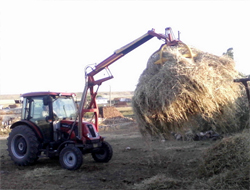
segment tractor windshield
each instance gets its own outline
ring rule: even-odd
[[[74,101],[72,97],[65,97],[61,96],[54,99],[53,104],[53,111],[54,115],[60,119],[67,119],[65,118],[71,119],[75,119],[77,114],[76,106],[75,105]]]

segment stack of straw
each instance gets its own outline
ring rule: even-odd
[[[250,185],[250,180],[249,182],[250,174],[250,150],[249,146],[250,142],[250,136],[249,129],[236,135],[226,138],[219,142],[215,144],[206,151],[203,156],[202,161],[197,171],[198,177],[207,180],[208,184],[215,189],[249,189]]]
[[[207,123],[218,131],[226,131],[230,127],[237,127],[237,123],[234,123],[235,114],[237,109],[236,99],[241,96],[239,83],[234,83],[233,79],[238,78],[239,74],[234,67],[234,61],[228,57],[220,57],[192,48],[192,50],[195,55],[194,59],[186,58],[179,52],[177,48],[169,47],[163,51],[163,56],[167,60],[162,64],[154,64],[159,58],[159,52],[154,53],[148,60],[147,67],[141,75],[134,94],[133,101],[133,108],[138,125],[143,134],[158,135],[168,135],[172,132],[182,132],[186,129],[194,128],[198,128]]]

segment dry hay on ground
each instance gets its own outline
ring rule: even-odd
[[[102,130],[106,131],[112,129],[110,130],[117,129],[126,128],[128,127],[130,129],[134,128],[136,125],[136,130],[137,128],[137,126],[135,121],[131,118],[123,117],[124,118],[118,117],[114,117],[112,118],[104,119],[101,123],[99,127],[100,130]]]
[[[104,119],[105,120],[101,123],[106,124],[116,124],[125,123],[129,123],[134,122],[132,123],[136,122],[131,118],[123,117],[112,117],[114,118],[110,118]]]
[[[198,178],[204,178],[208,181],[209,185],[215,189],[249,189],[250,185],[250,146],[249,148],[250,142],[250,134],[247,130],[243,133],[241,133],[231,137],[225,138],[221,141],[217,143],[212,147],[207,150],[204,154],[202,163],[198,169]]]
[[[124,116],[119,110],[114,107],[99,107],[99,112],[101,117],[102,117],[99,128],[100,130],[104,130],[105,131],[111,129],[119,129],[122,127],[126,127],[128,126],[133,127],[137,124],[136,123],[132,118],[124,117]]]
[[[182,189],[183,186],[188,187],[186,186],[190,184],[188,182],[182,181],[178,179],[171,178],[163,174],[158,174],[148,179],[144,180],[140,183],[134,185],[133,189],[136,190],[150,190],[167,189]]]
[[[99,107],[99,113],[102,118],[107,118],[105,119],[110,118],[122,118],[124,117],[122,113],[114,107],[106,106],[108,107]]]
[[[225,138],[204,151],[199,163],[196,169],[192,172],[196,171],[196,175],[191,175],[190,178],[181,178],[175,177],[160,173],[150,178],[146,179],[139,183],[135,184],[133,189],[139,190],[140,189],[150,190],[155,189],[209,189],[213,190],[222,189],[249,189],[250,185],[250,150],[249,146],[250,140],[250,135],[249,131],[245,130],[244,133],[239,133],[233,136]]]
[[[240,108],[234,102],[240,95],[240,84],[232,81],[238,77],[238,73],[234,68],[234,61],[227,57],[220,57],[192,48],[195,55],[193,60],[183,57],[176,48],[169,47],[163,51],[163,57],[167,59],[163,64],[154,64],[159,58],[159,53],[155,53],[148,59],[147,67],[141,75],[135,91],[132,103],[135,116],[141,131],[144,134],[168,136],[172,131],[176,132],[180,132],[191,127],[198,128],[205,122],[213,125],[213,129],[217,131],[225,131],[229,130],[229,125],[231,129],[239,127],[235,118],[236,110]]]

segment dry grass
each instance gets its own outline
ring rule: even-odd
[[[3,127],[0,127],[0,135],[8,135],[11,131],[11,129],[7,128],[8,129],[4,129]]]
[[[150,178],[142,181],[141,183],[137,184],[135,184],[133,189],[140,190],[152,190],[169,189],[183,189],[181,188],[187,186],[189,182],[184,182],[180,180],[168,177],[164,174],[157,174],[157,175]]]
[[[8,110],[9,109],[5,110],[0,110],[0,115],[7,115],[14,114],[14,111]]]
[[[150,178],[148,178],[134,185],[133,189],[143,190],[142,189],[148,190],[165,189],[207,189],[211,190],[224,189],[231,189],[246,190],[250,188],[250,178],[249,180],[250,172],[250,135],[249,130],[245,130],[243,133],[239,133],[233,136],[228,137],[214,144],[210,147],[205,149],[202,155],[194,169],[190,174],[189,178],[182,178],[178,176],[174,176],[169,173],[166,169],[163,173],[159,173]]]
[[[244,132],[231,137],[225,138],[220,142],[217,143],[206,151],[202,160],[202,162],[198,170],[198,177],[207,180],[209,185],[215,189],[249,189],[250,187],[250,135],[249,130],[245,130]]]
[[[138,123],[143,134],[149,133],[151,135],[169,135],[171,131],[181,132],[190,127],[194,129],[200,128],[205,122],[217,130],[222,132],[233,130],[237,131],[239,120],[235,119],[235,115],[240,108],[235,102],[241,95],[240,84],[232,81],[238,77],[238,73],[234,68],[234,64],[233,60],[227,57],[221,57],[209,54],[196,49],[192,49],[196,56],[193,60],[183,57],[177,50],[177,48],[169,48],[163,52],[163,56],[168,60],[162,65],[157,65],[153,63],[160,57],[158,53],[153,54],[148,61],[147,67],[141,75],[136,89],[134,93],[133,102],[133,109]]]
[[[116,109],[121,112],[124,117],[132,117],[133,119],[134,115],[133,108],[131,107],[117,107]]]
[[[62,175],[66,173],[65,170],[59,169],[52,168],[48,167],[44,167],[42,168],[33,168],[35,169],[28,171],[30,172],[25,173],[24,178],[31,178],[42,177],[46,175],[47,176]]]

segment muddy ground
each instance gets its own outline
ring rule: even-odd
[[[35,165],[22,167],[14,165],[7,153],[6,138],[2,136],[0,140],[0,160],[1,166],[0,170],[1,182],[0,189],[86,189],[145,189],[142,184],[151,179],[161,175],[171,179],[168,185],[163,188],[185,189],[190,189],[196,179],[196,173],[202,151],[208,148],[215,141],[183,141],[154,139],[147,139],[143,138],[134,123],[103,130],[100,132],[113,147],[114,153],[112,160],[108,163],[98,163],[94,162],[90,154],[84,156],[84,162],[81,168],[76,171],[69,171],[62,168],[57,160],[51,160],[47,158],[40,158]]]

